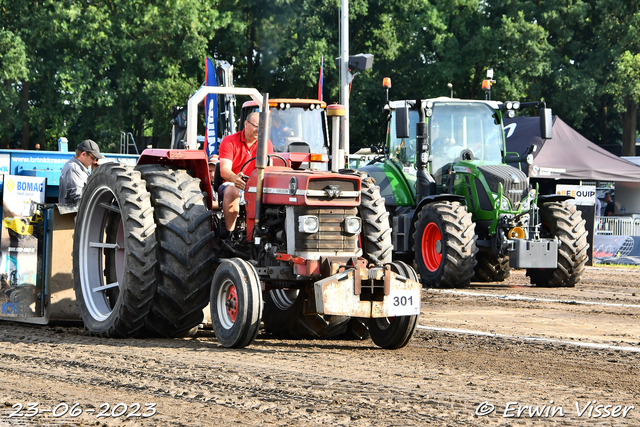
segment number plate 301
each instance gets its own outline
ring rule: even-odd
[[[394,290],[386,298],[388,302],[387,307],[387,313],[389,317],[399,316],[420,315],[420,290]]]

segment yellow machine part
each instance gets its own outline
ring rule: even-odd
[[[3,221],[5,227],[21,235],[33,235],[33,230],[34,232],[33,226],[27,218],[19,217],[14,217],[12,218],[5,218]]]
[[[524,230],[520,227],[514,227],[509,230],[508,234],[508,238],[511,239],[521,239],[525,238],[525,234]]]

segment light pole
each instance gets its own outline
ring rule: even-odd
[[[342,146],[346,154],[349,155],[349,79],[348,70],[349,54],[348,39],[349,35],[348,28],[349,28],[348,21],[349,17],[348,8],[348,0],[342,0],[341,4],[340,19],[340,50],[341,54],[339,72],[340,70],[340,103],[344,108],[344,115],[342,131]],[[344,165],[341,161],[340,165],[341,169]]]
[[[453,85],[452,83],[448,83],[447,87],[448,86],[450,90],[450,98],[453,98]]]

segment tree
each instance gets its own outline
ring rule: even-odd
[[[3,88],[0,92],[0,146],[7,147],[10,139],[9,136],[13,133],[15,129],[13,125],[18,119],[15,113],[17,111],[19,99],[15,87],[21,84],[22,80],[27,76],[26,59],[26,49],[24,43],[17,35],[10,31],[0,28],[0,84]]]
[[[20,92],[21,100],[19,108],[21,121],[13,120],[13,127],[22,129],[13,139],[20,138],[22,148],[33,148],[36,142],[49,142],[50,149],[59,135],[67,135],[72,143],[87,138],[94,139],[105,148],[118,142],[120,131],[133,131],[137,139],[147,132],[169,139],[169,109],[171,105],[182,104],[204,78],[203,64],[208,41],[213,37],[217,28],[226,23],[216,9],[216,3],[205,0],[106,0],[91,2],[72,0],[40,0],[31,2],[3,2],[0,13],[7,26],[22,39],[26,47],[28,76],[12,90]]]
[[[614,82],[612,90],[615,98],[617,100],[616,105],[622,113],[622,122],[623,126],[622,139],[622,156],[636,156],[636,135],[638,111],[638,103],[640,100],[640,54],[633,54],[629,51],[625,51],[616,62]]]

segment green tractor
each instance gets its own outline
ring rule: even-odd
[[[567,196],[539,194],[538,186],[533,187],[526,173],[506,163],[531,162],[534,144],[523,154],[506,152],[503,116],[514,117],[515,111],[529,106],[540,109],[541,134],[546,140],[552,137],[551,111],[541,102],[525,103],[443,98],[387,102],[388,124],[385,154],[360,169],[375,179],[392,219],[394,258],[415,263],[423,286],[441,288],[465,287],[472,281],[502,281],[508,277],[512,268],[525,269],[532,285],[551,287],[574,287],[582,275],[588,256],[587,234],[584,221]]]

